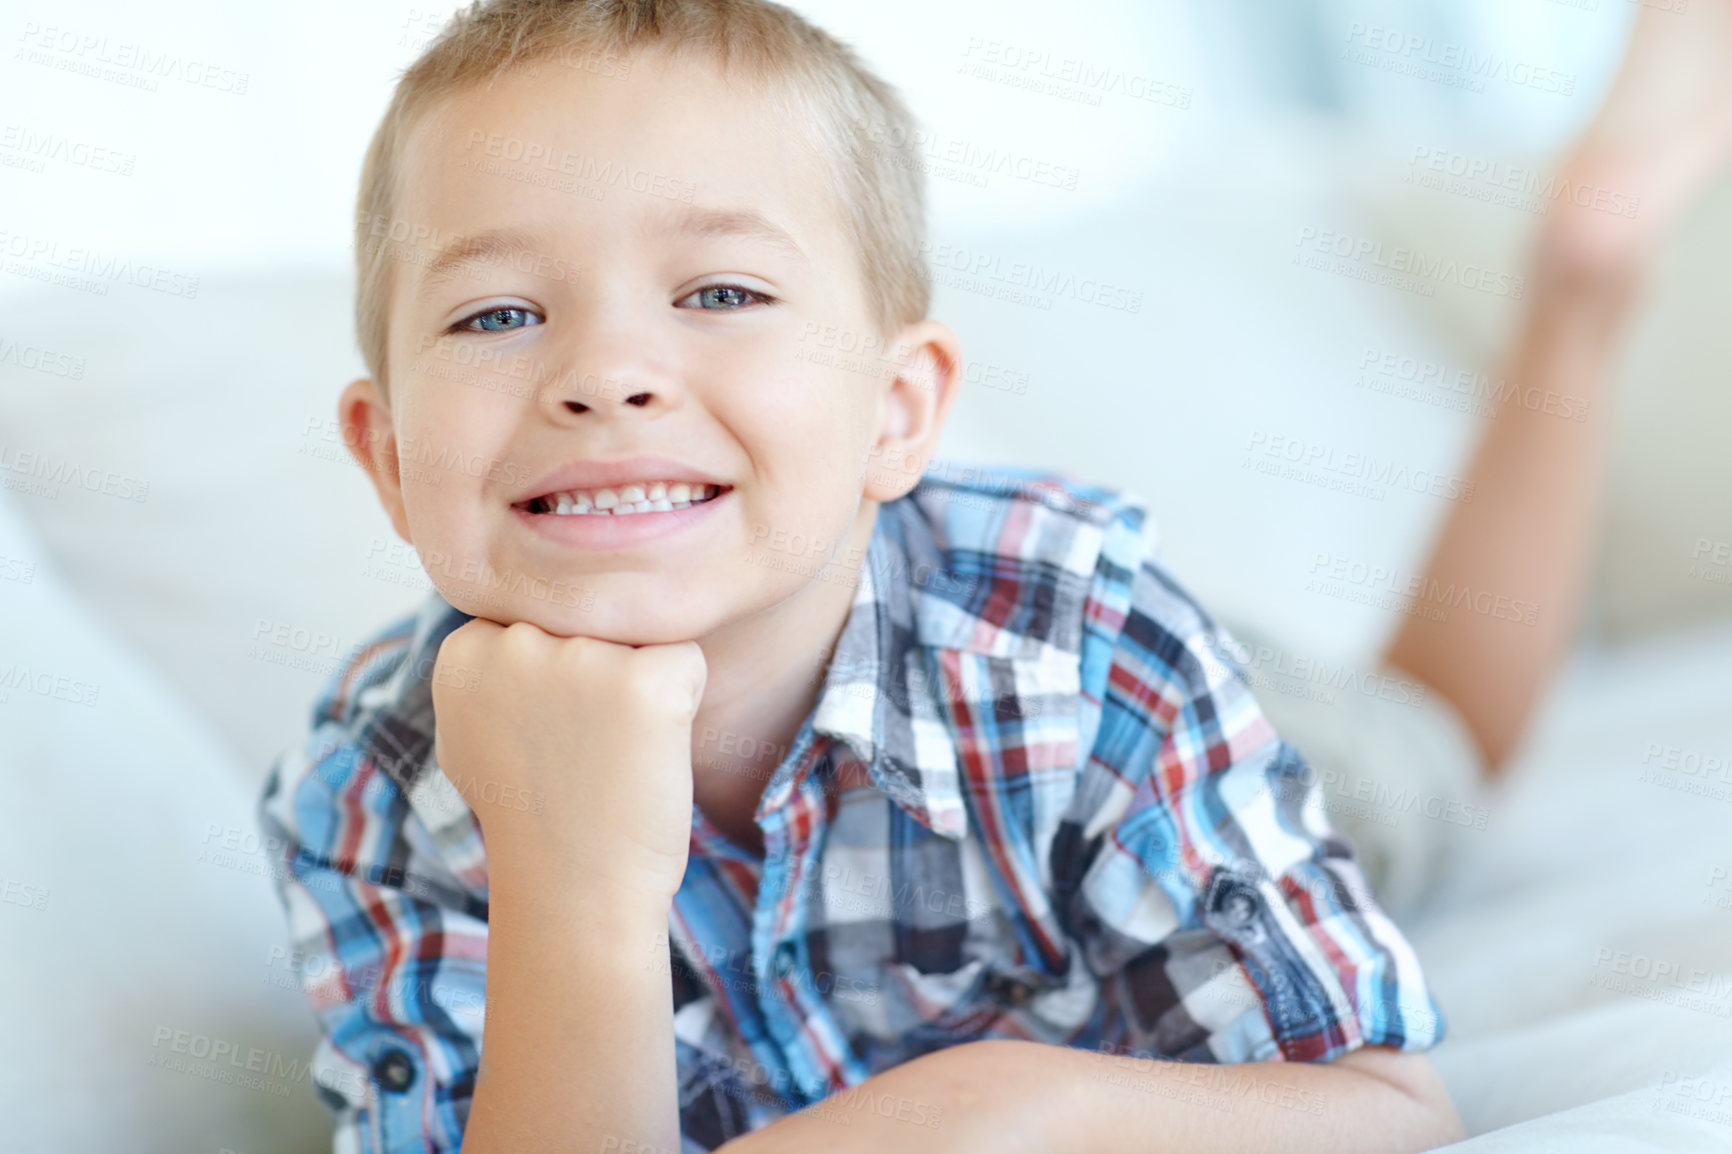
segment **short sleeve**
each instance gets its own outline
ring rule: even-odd
[[[1120,597],[1122,629],[1098,633],[1083,657],[1083,698],[1100,706],[1068,824],[1055,851],[1055,874],[1068,926],[1101,987],[1107,1013],[1106,1038],[1134,1052],[1189,1061],[1328,1060],[1368,1044],[1423,1051],[1442,1039],[1443,1023],[1410,944],[1375,902],[1350,845],[1329,826],[1316,776],[1301,753],[1272,729],[1231,656],[1239,647],[1151,557],[1123,568],[1129,597]]]
[[[335,1154],[431,1154],[459,1149],[479,1064],[487,935],[486,906],[442,864],[426,825],[364,739],[366,721],[337,703],[346,697],[335,678],[314,711],[312,731],[304,746],[284,754],[273,766],[260,799],[259,818],[267,846],[276,853],[275,882],[289,920],[290,954],[324,1035],[311,1058],[310,1079],[319,1098],[335,1112]]]
[[[1482,837],[1492,811],[1485,762],[1464,720],[1449,700],[1398,667],[1310,660],[1260,627],[1235,621],[1228,625],[1239,645],[1232,654],[1266,717],[1286,741],[1300,749],[1318,777],[1329,821],[1353,846],[1357,860],[1385,910],[1399,919],[1426,900],[1452,865]]]

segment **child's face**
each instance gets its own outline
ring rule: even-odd
[[[647,54],[633,60],[628,79],[555,60],[450,97],[416,125],[402,158],[397,229],[426,239],[396,248],[388,343],[389,408],[369,381],[353,383],[339,407],[347,427],[398,456],[371,462],[382,501],[445,599],[469,614],[634,644],[692,639],[800,593],[833,553],[847,566],[851,544],[865,542],[877,504],[908,491],[935,445],[952,396],[957,354],[950,330],[926,320],[881,339],[825,173],[803,134],[751,85],[727,80],[708,63]],[[721,484],[720,496],[683,510],[579,516],[537,511],[542,493],[688,478]],[[624,478],[556,476],[571,468],[626,461]],[[870,340],[883,352],[846,356],[836,350]],[[440,265],[467,237],[470,258]]]

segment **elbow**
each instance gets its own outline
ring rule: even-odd
[[[1465,1140],[1468,1135],[1456,1109],[1440,1081],[1422,1089],[1390,1083],[1391,1093],[1400,1095],[1402,1124],[1397,1128],[1391,1128],[1396,1139],[1388,1148],[1391,1154],[1411,1154],[1438,1149]]]
[[[1423,1054],[1405,1053],[1374,1045],[1337,1058],[1336,1063],[1381,1086],[1384,1106],[1379,1122],[1384,1144],[1377,1147],[1391,1154],[1418,1154],[1464,1140],[1467,1134],[1443,1080]]]

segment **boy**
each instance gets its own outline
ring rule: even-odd
[[[1443,1029],[1410,947],[1373,902],[1348,846],[1327,827],[1306,762],[1272,731],[1224,654],[1230,641],[1144,550],[1142,507],[1121,493],[1027,470],[928,467],[961,375],[956,336],[927,315],[920,187],[900,99],[832,38],[764,0],[498,0],[463,13],[401,81],[364,166],[357,233],[359,334],[369,370],[338,402],[348,442],[438,589],[421,612],[385,630],[326,686],[305,748],[278,761],[261,799],[261,822],[287,846],[282,894],[324,1038],[313,1061],[320,1094],[338,1114],[338,1151],[1061,1150],[1419,1150],[1459,1137],[1454,1111],[1423,1054]]]

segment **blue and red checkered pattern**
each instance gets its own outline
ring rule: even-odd
[[[1144,509],[1134,496],[1049,472],[937,462],[908,496],[883,506],[817,704],[766,786],[759,810],[763,857],[732,843],[693,806],[690,864],[671,911],[666,952],[643,945],[644,961],[670,975],[684,1151],[705,1151],[928,1051],[978,1039],[1009,1038],[1195,1062],[1324,1061],[1366,1044],[1422,1051],[1441,1039],[1444,1024],[1410,945],[1374,902],[1349,845],[1328,826],[1314,773],[1265,720],[1232,657],[1238,646],[1174,581],[1147,544]],[[329,680],[314,708],[310,738],[275,764],[259,804],[262,829],[283,848],[278,879],[305,988],[324,1031],[312,1065],[319,1092],[337,1114],[337,1154],[458,1150],[482,1048],[489,891],[479,826],[461,791],[433,762],[432,668],[442,639],[468,618],[433,593],[421,611],[386,628]]]

